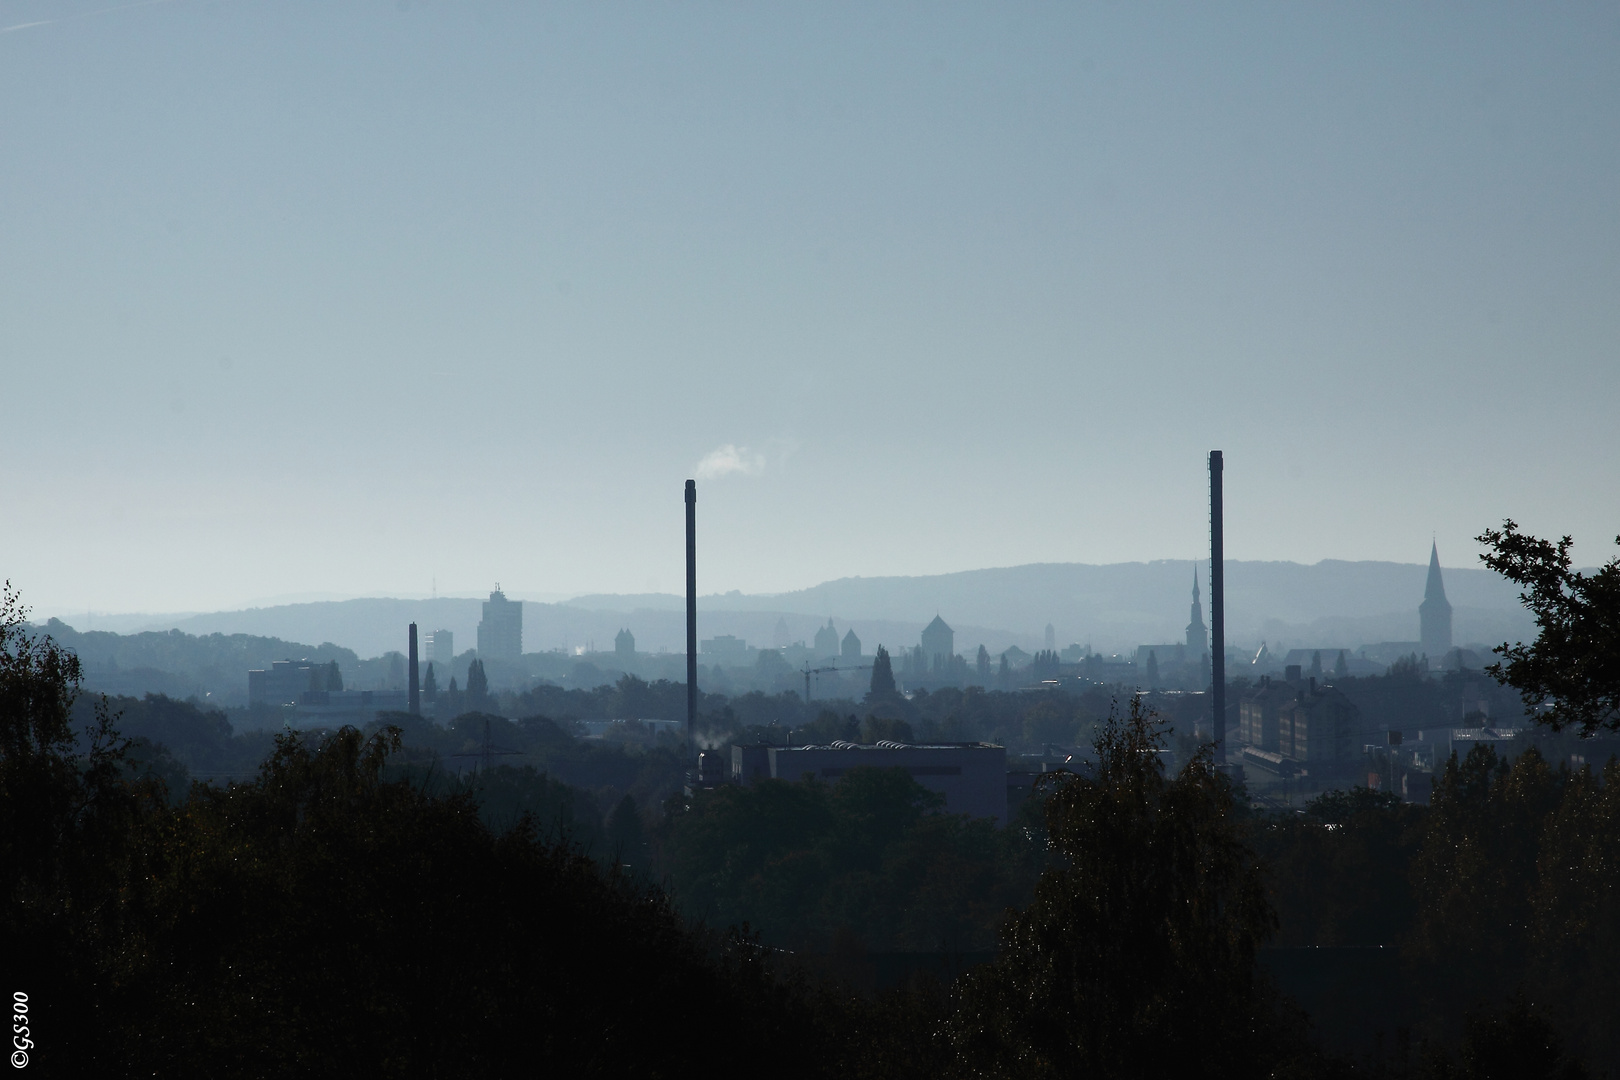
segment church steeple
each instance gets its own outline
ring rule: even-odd
[[[1424,599],[1419,606],[1421,646],[1425,655],[1435,662],[1441,660],[1452,647],[1452,608],[1445,594],[1436,543],[1431,545],[1431,557],[1427,576]]]
[[[1440,565],[1438,561],[1437,543],[1432,541],[1431,550],[1431,560],[1429,566],[1425,591],[1425,600],[1438,600],[1443,602],[1447,600],[1444,590]]]
[[[1189,623],[1186,629],[1186,645],[1189,651],[1200,657],[1208,653],[1208,630],[1204,623],[1201,605],[1196,563],[1194,567],[1193,591]]]

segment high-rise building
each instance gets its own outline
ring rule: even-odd
[[[450,671],[454,657],[454,635],[449,629],[439,629],[429,635],[426,644],[426,652],[428,660],[439,667],[441,671]]]
[[[620,630],[615,638],[615,652],[617,660],[624,663],[632,662],[635,657],[635,640],[633,634],[626,628]]]
[[[1055,651],[1056,647],[1056,637],[1055,628],[1050,622],[1045,626],[1044,635],[1045,649],[1048,651]]]
[[[516,660],[522,655],[522,603],[508,600],[498,586],[482,606],[482,618],[477,629],[477,650],[480,658]]]
[[[1421,647],[1424,654],[1432,660],[1439,661],[1452,649],[1452,608],[1445,595],[1436,545],[1432,545],[1424,599],[1419,606]]]

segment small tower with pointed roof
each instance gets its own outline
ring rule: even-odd
[[[1445,594],[1437,551],[1437,544],[1433,544],[1424,597],[1419,607],[1421,645],[1424,655],[1438,662],[1452,647],[1452,608]]]
[[[954,654],[954,631],[937,614],[934,620],[921,632],[921,646],[925,657],[929,658],[934,665],[947,665]]]
[[[842,639],[840,656],[844,659],[859,660],[862,656],[862,642],[851,627]]]

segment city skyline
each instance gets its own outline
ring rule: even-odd
[[[1578,562],[1603,563],[1620,525],[1613,404],[1620,396],[1620,224],[1610,192],[1620,168],[1620,20],[1612,10],[1362,6],[1354,10],[1010,8],[872,12],[855,5],[657,12],[588,6],[325,8],[17,3],[0,38],[7,199],[0,203],[0,360],[28,464],[0,479],[0,498],[23,527],[0,538],[4,570],[40,610],[208,610],[286,593],[484,592],[495,579],[524,595],[681,589],[681,482],[699,478],[703,591],[779,592],[849,575],[925,574],[1019,564],[1197,557],[1205,548],[1204,454],[1226,452],[1228,554],[1249,560],[1408,559],[1435,537],[1449,565],[1472,565],[1473,537],[1511,516],[1537,535],[1574,534]]]

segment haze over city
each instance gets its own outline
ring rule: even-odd
[[[87,4],[9,3],[0,37],[4,201],[0,206],[0,346],[13,440],[33,452],[0,483],[12,519],[0,555],[41,613],[206,611],[295,596],[484,595],[494,582],[531,599],[680,590],[680,481],[702,478],[703,591],[781,592],[853,575],[928,574],[1016,564],[1199,558],[1204,548],[1203,452],[1222,446],[1229,462],[1228,549],[1234,559],[1422,561],[1434,537],[1448,566],[1478,566],[1472,536],[1507,515],[1544,532],[1573,532],[1589,564],[1620,527],[1616,482],[1617,286],[1615,14],[1604,6],[1359,5],[1351,9],[773,6],[769,9],[466,5]]]
[[[1345,1080],[1588,1080],[1620,1076],[1620,471],[1620,8],[1609,4],[498,3],[493,0],[0,0],[0,510],[0,987],[11,994],[11,1067],[62,1076],[365,1077],[693,1076],[838,1080]]]

